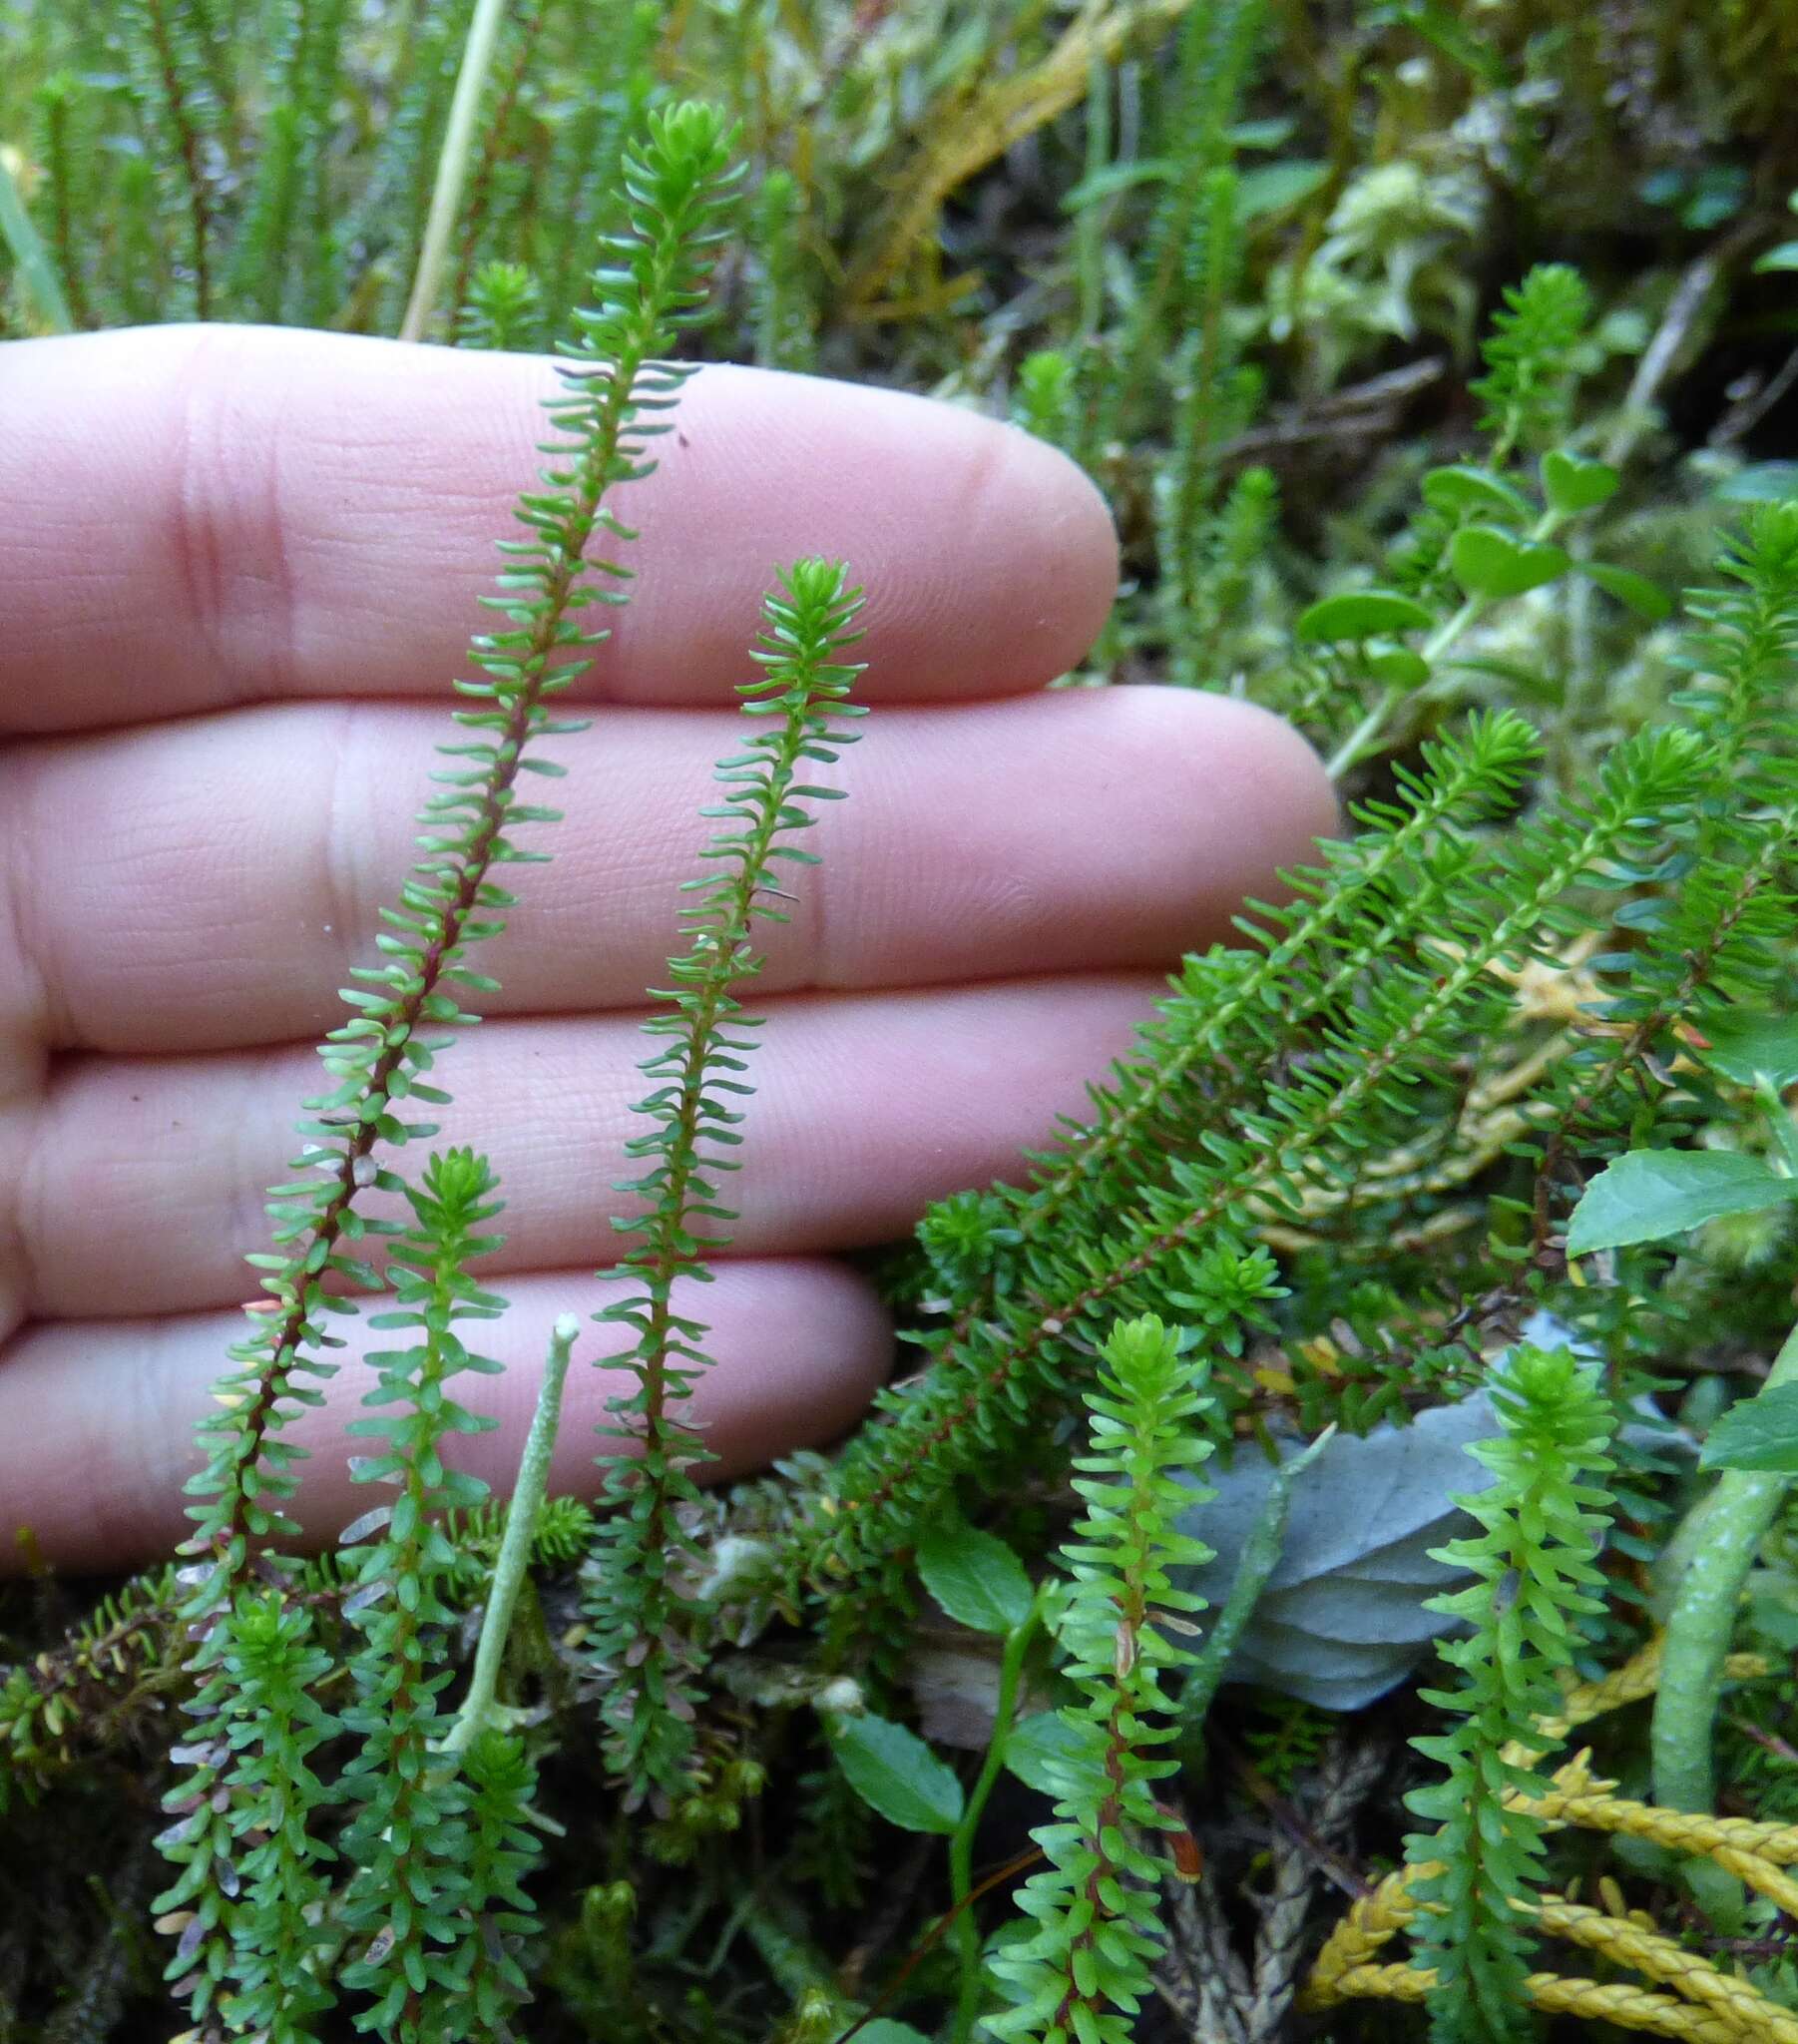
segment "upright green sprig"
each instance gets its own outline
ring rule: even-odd
[[[541,1921],[522,1884],[541,1859],[541,1833],[534,1820],[537,1772],[521,1736],[489,1728],[471,1745],[462,1764],[468,1804],[465,1908],[476,1932],[466,1941],[469,2012],[453,2036],[510,2038],[507,2020],[531,1994],[516,1948],[541,1931]]]
[[[213,315],[220,217],[219,101],[209,74],[208,49],[212,24],[192,0],[124,0],[120,20],[159,191],[183,256],[174,260],[175,302],[196,318]]]
[[[225,294],[231,311],[268,322],[288,316],[323,325],[335,308],[341,268],[342,235],[332,216],[333,118],[344,49],[347,0],[277,0],[268,66],[276,87],[230,252]]]
[[[1074,451],[1078,430],[1079,389],[1075,361],[1066,351],[1039,348],[1025,357],[1018,367],[1011,407],[1012,421],[1035,436],[1067,452]]]
[[[1077,1233],[1031,1227],[1033,1195],[1005,1187],[971,1217],[984,1233],[988,1279],[973,1292],[952,1286],[953,1320],[926,1336],[931,1368],[881,1396],[879,1417],[859,1433],[774,1558],[783,1575],[825,1584],[878,1568],[958,1476],[1014,1439],[1045,1393],[1080,1379],[1091,1345],[1120,1311],[1168,1310],[1202,1322],[1214,1351],[1233,1353],[1278,1287],[1270,1259],[1243,1246],[1251,1220],[1302,1222],[1311,1197],[1350,1198],[1369,1152],[1398,1147],[1415,1132],[1421,1090],[1465,1042],[1508,1012],[1491,965],[1528,960],[1593,921],[1593,903],[1629,885],[1661,856],[1703,779],[1712,752],[1690,732],[1666,728],[1645,733],[1611,755],[1592,793],[1512,832],[1499,852],[1450,840],[1416,855],[1428,884],[1429,928],[1364,946],[1391,911],[1378,892],[1325,943],[1327,1003],[1310,1008],[1311,958],[1298,966],[1300,998],[1316,1019],[1304,1060],[1290,1059],[1291,1033],[1277,999],[1242,1007],[1214,1053],[1224,1081],[1215,1100],[1197,1086],[1152,1157],[1129,1147],[1092,1188],[1095,1205]],[[1211,1016],[1260,970],[1252,955],[1220,951],[1187,961],[1176,997],[1154,1051],[1209,1028]],[[1091,1131],[1096,1140],[1132,1107],[1134,1076],[1124,1067],[1115,1100]],[[962,1246],[963,1270],[980,1261],[980,1246]],[[1156,1054],[1143,1078],[1164,1069]]]
[[[351,1423],[354,1432],[385,1437],[385,1449],[354,1464],[355,1481],[394,1486],[398,1498],[365,1514],[344,1532],[346,1548],[361,1542],[343,1615],[364,1630],[348,1660],[356,1693],[342,1720],[362,1741],[344,1776],[343,1792],[360,1805],[344,1836],[343,1855],[353,1871],[336,1912],[341,1926],[361,1947],[341,1973],[344,1986],[373,1993],[376,2003],[357,2021],[393,2044],[440,2044],[467,2031],[457,2026],[455,1998],[465,1989],[483,1939],[471,1916],[466,1788],[455,1773],[432,1757],[441,1726],[437,1698],[454,1674],[440,1646],[454,1615],[442,1596],[456,1561],[440,1522],[444,1511],[478,1506],[488,1493],[482,1480],[445,1466],[446,1441],[493,1427],[450,1395],[449,1382],[466,1370],[493,1374],[500,1365],[468,1348],[456,1327],[461,1320],[498,1318],[506,1301],[475,1283],[469,1267],[501,1240],[483,1232],[502,1209],[487,1160],[463,1148],[432,1156],[418,1188],[408,1189],[416,1223],[391,1253],[399,1303],[370,1324],[416,1330],[415,1345],[369,1356],[380,1375],[363,1403],[384,1410]]]
[[[166,1974],[197,2020],[220,2008],[234,2032],[266,2035],[270,2044],[312,2044],[315,2019],[333,1998],[314,1965],[331,1851],[310,1832],[311,1814],[332,1798],[310,1767],[310,1756],[338,1727],[313,1693],[331,1671],[331,1658],[317,1646],[306,1608],[274,1592],[245,1588],[222,1625],[222,1655],[213,1676],[188,1707],[195,1731],[172,1758],[194,1771],[164,1805],[179,1817],[156,1841],[180,1872],[154,1903],[161,1927],[179,1938]]]
[[[582,331],[561,367],[564,388],[546,404],[557,430],[543,490],[524,495],[517,515],[532,537],[499,543],[510,559],[498,596],[484,599],[510,628],[475,640],[472,659],[486,678],[455,685],[482,706],[455,714],[471,739],[443,750],[456,764],[424,811],[423,855],[377,943],[390,962],[351,973],[362,985],[344,993],[357,1015],[330,1035],[320,1053],[333,1089],[309,1102],[299,1180],[276,1188],[270,1208],[277,1253],[254,1258],[270,1299],[216,1392],[223,1409],[199,1429],[209,1463],[189,1486],[202,1499],[189,1549],[210,1559],[192,1614],[197,1622],[227,1605],[247,1566],[251,1542],[295,1530],[282,1507],[300,1451],[276,1438],[297,1404],[318,1402],[320,1393],[294,1379],[327,1375],[325,1318],[356,1308],[328,1287],[333,1278],[374,1289],[379,1277],[345,1247],[394,1227],[353,1211],[362,1190],[402,1191],[400,1179],[374,1155],[435,1131],[401,1118],[406,1099],[440,1104],[449,1097],[425,1080],[446,1039],[429,1032],[472,1024],[451,989],[491,992],[495,983],[463,962],[471,945],[498,932],[515,898],[489,877],[495,864],[541,860],[514,839],[518,825],[555,820],[561,812],[519,799],[519,774],[562,771],[529,748],[582,726],[552,719],[549,700],[571,687],[606,634],[583,626],[577,613],[595,604],[620,602],[625,568],[587,554],[596,533],[627,542],[635,536],[605,501],[611,491],[650,472],[644,441],[669,429],[649,415],[668,411],[690,368],[662,361],[698,305],[737,172],[730,168],[731,135],[712,108],[682,103],[658,116],[626,167],[633,223],[592,277],[599,309],[578,315]]]
[[[1215,654],[1215,608],[1206,601],[1206,570],[1215,545],[1220,456],[1224,444],[1251,416],[1258,394],[1258,375],[1242,366],[1229,318],[1242,267],[1243,238],[1238,212],[1239,180],[1233,168],[1223,164],[1204,176],[1187,234],[1182,269],[1191,330],[1177,351],[1171,460],[1159,481],[1157,555],[1172,679],[1188,687],[1202,681],[1205,660]]]
[[[1579,352],[1591,314],[1590,292],[1578,272],[1567,264],[1537,264],[1517,286],[1507,288],[1483,349],[1488,373],[1470,388],[1486,407],[1480,429],[1494,436],[1490,465],[1501,469],[1515,449],[1541,453],[1567,432]]]
[[[1414,1927],[1414,1961],[1436,1975],[1429,1997],[1434,2044],[1510,2044],[1528,2034],[1529,1906],[1543,1859],[1541,1823],[1505,1800],[1509,1791],[1541,1785],[1503,1756],[1512,1741],[1546,1752],[1535,1721],[1559,1707],[1557,1675],[1573,1661],[1580,1619],[1602,1609],[1594,1551],[1608,1523],[1610,1498],[1603,1484],[1614,1417],[1592,1371],[1569,1350],[1517,1349],[1492,1380],[1491,1395],[1503,1429],[1499,1438],[1468,1449],[1497,1479],[1490,1488],[1457,1499],[1483,1530],[1436,1551],[1437,1560],[1476,1579],[1468,1588],[1433,1599],[1429,1609],[1471,1627],[1470,1637],[1439,1641],[1439,1652],[1461,1678],[1455,1688],[1423,1693],[1457,1720],[1447,1732],[1412,1742],[1445,1770],[1441,1781],[1408,1796],[1410,1810],[1439,1826],[1407,1840],[1410,1859],[1434,1868],[1417,1886],[1424,1907]]]
[[[474,272],[458,314],[457,341],[463,346],[500,350],[523,350],[534,344],[541,315],[541,292],[533,273],[520,263],[493,260],[482,263]]]
[[[336,1855],[311,1831],[309,1819],[331,1797],[309,1763],[317,1749],[338,1730],[337,1721],[318,1701],[316,1691],[332,1672],[332,1657],[315,1641],[312,1617],[302,1604],[285,1602],[278,1593],[245,1592],[233,1612],[226,1674],[232,1688],[224,1734],[237,1758],[232,1811],[241,1896],[232,1912],[231,1988],[224,1998],[224,2014],[234,2031],[275,2044],[313,2044],[316,2019],[335,1998],[318,1962],[318,1946],[330,1936],[323,1919],[329,1883],[324,1866]]]
[[[619,218],[622,192],[618,171],[628,142],[670,92],[657,61],[658,45],[668,25],[666,9],[655,0],[629,0],[609,17],[607,34],[579,33],[570,54],[577,82],[572,105],[555,126],[542,176],[543,194],[537,218],[552,229],[534,251],[534,265],[544,284],[547,320],[558,330],[576,302],[581,281],[565,223],[578,220],[606,233]]]
[[[1708,1018],[1731,1002],[1768,1003],[1778,998],[1791,922],[1790,865],[1798,840],[1798,790],[1792,775],[1798,733],[1793,691],[1798,678],[1798,502],[1758,506],[1720,549],[1714,586],[1687,594],[1688,623],[1674,658],[1689,678],[1672,702],[1713,747],[1712,768],[1695,810],[1678,885],[1645,895],[1631,907],[1631,948],[1594,961],[1605,991],[1589,1012],[1602,1029],[1577,1042],[1557,1075],[1535,1188],[1531,1253],[1548,1246],[1573,1151],[1584,1166],[1645,1142],[1652,1128],[1671,1114],[1702,1112],[1702,1096],[1672,1076],[1688,1025],[1704,1033]]]
[[[632,222],[592,278],[597,300],[562,366],[564,388],[546,404],[556,428],[542,490],[524,495],[517,514],[532,536],[500,545],[510,559],[498,596],[484,599],[509,625],[474,642],[473,660],[486,679],[455,685],[480,706],[455,713],[469,739],[443,751],[454,763],[424,812],[423,854],[377,942],[390,962],[353,970],[352,1019],[329,1035],[320,1053],[334,1088],[309,1102],[299,1179],[273,1191],[274,1252],[251,1258],[269,1297],[215,1393],[220,1407],[198,1429],[208,1464],[193,1480],[192,1593],[185,1610],[203,1700],[214,1694],[226,1644],[223,1619],[249,1578],[253,1546],[297,1531],[285,1509],[301,1450],[279,1437],[298,1407],[323,1402],[311,1381],[334,1370],[318,1351],[342,1342],[325,1330],[328,1316],[357,1310],[340,1286],[378,1289],[382,1276],[349,1251],[365,1238],[397,1234],[399,1223],[360,1216],[354,1205],[364,1190],[414,1194],[374,1153],[435,1132],[403,1117],[402,1102],[448,1100],[426,1077],[448,1039],[428,1032],[473,1023],[451,990],[491,991],[495,983],[464,962],[469,946],[498,932],[515,898],[489,877],[495,864],[540,860],[511,834],[522,824],[555,820],[560,812],[519,799],[520,773],[562,771],[528,750],[538,741],[582,728],[551,718],[550,703],[582,673],[605,632],[584,628],[578,613],[595,603],[622,602],[621,589],[592,587],[592,575],[623,583],[628,570],[587,553],[597,532],[625,542],[634,537],[605,500],[613,489],[650,472],[645,447],[691,369],[664,361],[698,305],[737,173],[730,167],[731,133],[711,108],[681,103],[657,116],[626,168]],[[225,1972],[225,1911],[202,1907],[195,1978],[216,1983]]]
[[[675,1626],[683,1599],[675,1583],[682,1557],[694,1551],[678,1512],[697,1495],[688,1470],[707,1457],[676,1409],[710,1359],[698,1345],[707,1329],[675,1306],[675,1287],[710,1278],[706,1258],[729,1241],[717,1226],[735,1218],[720,1202],[714,1174],[733,1169],[741,1112],[726,1103],[753,1090],[741,1079],[756,1020],[743,1014],[735,992],[761,968],[752,940],[756,921],[786,921],[773,861],[813,865],[816,856],[784,840],[815,820],[802,803],[835,799],[842,790],[799,781],[802,763],[832,764],[852,740],[841,721],[862,714],[845,700],[859,669],[840,657],[861,636],[850,628],[864,601],[841,564],[805,559],[787,570],[763,602],[763,631],[752,657],[763,673],[737,687],[747,715],[779,720],[716,768],[727,797],[705,813],[727,821],[703,854],[727,869],[687,884],[699,897],[681,916],[691,948],[670,961],[671,987],[655,995],[672,1006],[645,1027],[669,1043],[642,1067],[659,1085],[635,1107],[656,1124],[627,1147],[650,1168],[619,1187],[642,1198],[646,1211],[614,1224],[643,1238],[613,1274],[633,1279],[634,1293],[597,1316],[635,1336],[624,1361],[638,1388],[614,1404],[612,1431],[638,1450],[608,1464],[607,1496],[615,1508],[602,1529],[589,1579],[594,1653],[617,1672],[609,1709],[617,1766],[636,1788],[675,1782],[689,1746],[694,1691]]]
[[[39,289],[40,305],[54,326],[85,328],[94,324],[82,248],[77,247],[76,226],[90,219],[95,169],[84,131],[92,93],[74,73],[65,70],[50,75],[33,96],[38,118],[37,154],[45,171],[42,203],[49,218],[47,240],[54,255],[55,269],[48,303]],[[67,318],[57,319],[58,297]],[[13,259],[24,268],[16,249]]]
[[[1159,1860],[1138,1837],[1176,1824],[1156,1801],[1155,1785],[1177,1771],[1177,1762],[1157,1752],[1176,1737],[1162,1677],[1193,1659],[1153,1624],[1157,1613],[1183,1617],[1203,1607],[1201,1598],[1176,1586],[1170,1572],[1210,1561],[1210,1549],[1176,1529],[1179,1518],[1202,1495],[1178,1476],[1211,1451],[1193,1425],[1208,1404],[1189,1336],[1150,1315],[1117,1324],[1103,1345],[1096,1383],[1084,1394],[1090,1422],[1090,1452],[1075,1460],[1075,1486],[1088,1508],[1062,1552],[1070,1583],[1057,1630],[1081,1701],[1061,1714],[1076,1739],[1059,1765],[1055,1821],[1033,1832],[1051,1865],[1031,1878],[1019,1901],[1038,1929],[992,1961],[1017,2006],[985,2023],[996,2037],[1044,2039],[1044,2044],[1128,2044],[1162,1936],[1157,1919]]]
[[[1190,278],[1186,262],[1202,212],[1212,200],[1207,174],[1228,163],[1235,149],[1230,129],[1254,69],[1266,16],[1265,0],[1218,0],[1218,4],[1187,12],[1164,110],[1170,172],[1146,234],[1129,319],[1119,344],[1119,367],[1101,390],[1099,443],[1102,447],[1127,428],[1135,400],[1147,385],[1169,321],[1185,315]],[[1192,306],[1191,325],[1202,323],[1202,309]]]
[[[1674,701],[1717,742],[1734,791],[1733,799],[1718,799],[1722,824],[1739,813],[1744,796],[1779,807],[1790,794],[1790,772],[1798,742],[1798,710],[1793,706],[1792,683],[1798,668],[1798,500],[1754,506],[1739,531],[1726,537],[1716,564],[1717,586],[1689,594],[1686,606],[1693,625],[1681,650],[1681,664],[1693,679]]]
[[[791,172],[774,168],[764,175],[749,217],[750,242],[757,259],[751,283],[756,361],[763,366],[792,371],[809,371],[816,358],[816,309],[811,300],[800,230],[804,227],[803,194]]]

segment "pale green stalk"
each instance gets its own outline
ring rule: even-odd
[[[1040,1593],[1022,1622],[1007,1637],[1002,1658],[994,1728],[983,1768],[968,1795],[949,1846],[952,1906],[955,1911],[960,1965],[960,1985],[952,2038],[955,2044],[968,2044],[978,2018],[981,1986],[979,1932],[971,1904],[973,1845],[985,1806],[1002,1770],[1013,1724],[1026,1651],[1041,1622],[1042,1600]]]
[[[1773,1143],[1789,1175],[1798,1179],[1798,1128],[1784,1102],[1779,1088],[1766,1072],[1756,1072],[1755,1093],[1764,1113]]]
[[[441,148],[428,217],[412,287],[399,332],[401,340],[422,340],[433,307],[461,205],[481,101],[505,12],[506,0],[476,0]]]
[[[556,1321],[528,1437],[525,1445],[486,1604],[470,1686],[450,1731],[436,1749],[447,1755],[462,1755],[489,1725],[502,1730],[517,1719],[517,1712],[496,1702],[497,1684],[514,1611],[528,1566],[533,1535],[546,1492],[548,1474],[558,1431],[563,1390],[580,1321],[567,1313]]]
[[[1413,691],[1401,685],[1390,685],[1328,762],[1326,769],[1329,779],[1338,780],[1358,762],[1369,745],[1379,736],[1393,711]],[[1439,627],[1421,650],[1421,658],[1432,669],[1489,606],[1493,599],[1468,595],[1456,612]],[[1551,539],[1568,514],[1549,508],[1526,536],[1528,544],[1538,544]],[[1428,690],[1433,684],[1425,682],[1422,689]]]
[[[53,261],[27,210],[4,153],[0,150],[0,238],[10,250],[22,283],[46,328],[55,334],[73,331],[73,320]]]
[[[1240,1552],[1228,1595],[1179,1690],[1179,1711],[1182,1759],[1189,1766],[1202,1759],[1202,1727],[1238,1642],[1281,1558],[1293,1483],[1318,1458],[1338,1432],[1333,1422],[1294,1457],[1275,1466],[1267,1495]],[[1202,1493],[1195,1493],[1195,1504],[1202,1501]]]
[[[1108,203],[1092,202],[1081,210],[1074,223],[1075,263],[1080,309],[1079,334],[1083,350],[1092,347],[1103,322],[1105,309],[1105,256]],[[1113,84],[1111,69],[1098,54],[1090,67],[1087,106],[1085,175],[1090,178],[1109,166],[1112,144],[1111,96]]]
[[[1672,1600],[1665,1630],[1660,1680],[1650,1729],[1654,1800],[1670,1808],[1707,1812],[1714,1807],[1713,1736],[1727,1654],[1745,1582],[1793,1479],[1788,1473],[1725,1469],[1705,1506],[1702,1526]],[[1763,1385],[1763,1391],[1798,1381],[1798,1330],[1796,1326],[1786,1339]]]

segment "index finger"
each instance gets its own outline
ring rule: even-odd
[[[0,359],[0,731],[62,732],[292,698],[429,695],[464,670],[468,636],[492,624],[475,599],[490,590],[518,491],[535,483],[554,373],[546,360],[280,328],[181,326],[10,342]],[[718,703],[743,676],[759,598],[777,564],[814,553],[845,559],[869,592],[864,649],[874,695],[933,702],[1035,689],[1076,663],[1099,630],[1116,584],[1116,544],[1102,500],[1071,462],[1016,429],[944,403],[820,379],[720,366],[699,371],[684,388],[655,476],[621,490],[617,508],[643,535],[622,557],[640,578],[579,694],[641,704]]]

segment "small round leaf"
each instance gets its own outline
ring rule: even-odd
[[[1022,1562],[998,1536],[955,1522],[933,1530],[920,1544],[917,1557],[920,1576],[927,1590],[947,1614],[961,1624],[981,1632],[1004,1636],[1027,1619],[1035,1594]]]
[[[1461,587],[1472,597],[1497,600],[1518,596],[1557,579],[1571,566],[1570,556],[1559,545],[1521,540],[1490,525],[1473,524],[1458,531],[1451,542],[1450,566]]]
[[[1007,1739],[1003,1765],[1028,1786],[1054,1798],[1063,1794],[1070,1773],[1077,1770],[1087,1745],[1080,1726],[1053,1709],[1028,1716],[1017,1725]]]
[[[1435,622],[1429,609],[1400,593],[1381,590],[1362,590],[1333,595],[1309,607],[1297,620],[1296,635],[1302,641],[1329,643],[1351,642],[1428,628]]]
[[[1468,514],[1529,519],[1533,507],[1514,486],[1486,470],[1472,466],[1454,465],[1434,469],[1423,478],[1422,494],[1427,506],[1448,516],[1460,516]]]
[[[1396,647],[1380,650],[1368,656],[1365,664],[1368,672],[1373,678],[1395,687],[1407,689],[1422,687],[1430,678],[1431,672],[1429,664],[1421,655],[1408,648]]]
[[[1617,471],[1603,462],[1578,456],[1565,450],[1552,450],[1542,458],[1541,473],[1545,496],[1555,510],[1567,516],[1603,505],[1615,492],[1621,481]]]
[[[836,1728],[832,1746],[842,1773],[862,1799],[890,1822],[907,1830],[944,1834],[954,1831],[963,1811],[963,1791],[957,1776],[910,1729],[872,1715],[844,1718]]]

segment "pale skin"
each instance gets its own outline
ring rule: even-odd
[[[467,1446],[466,1462],[503,1487],[521,1445],[551,1324],[617,1297],[592,1272],[616,1253],[644,997],[671,945],[680,880],[696,870],[711,762],[734,745],[732,687],[775,565],[812,552],[846,559],[868,591],[864,733],[808,845],[822,854],[756,992],[765,1028],[731,1253],[697,1298],[717,1361],[696,1402],[721,1473],[846,1429],[891,1365],[890,1330],[870,1286],[839,1255],[903,1235],[932,1198],[1009,1175],[1123,1048],[1179,951],[1227,935],[1229,914],[1335,822],[1331,790],[1310,750],[1271,718],[1218,697],[1140,688],[1042,692],[1089,648],[1115,592],[1117,549],[1104,504],[1073,466],[1009,427],[915,397],[720,368],[689,383],[659,474],[622,496],[639,583],[582,690],[596,726],[554,746],[570,777],[531,789],[569,812],[533,839],[555,862],[504,874],[522,898],[511,929],[476,961],[503,981],[484,1022],[446,1057],[442,1138],[485,1148],[506,1185],[508,1244],[486,1273],[516,1310],[480,1336],[508,1373],[464,1382],[501,1428]],[[349,965],[364,961],[409,856],[413,820],[516,490],[532,478],[545,364],[317,333],[184,327],[15,343],[0,351],[0,1572],[39,1554],[68,1571],[134,1566],[180,1539],[194,1423],[254,1288],[240,1256],[266,1245],[261,1196],[297,1146],[290,1129]],[[312,1447],[297,1512],[317,1541],[364,1505],[344,1466],[372,1335],[353,1331],[344,1369],[294,1436]],[[590,1325],[575,1355],[553,1485],[587,1487],[617,1333]]]

